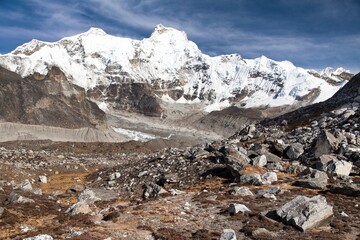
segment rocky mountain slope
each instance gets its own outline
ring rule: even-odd
[[[53,67],[47,71],[46,75],[42,75],[35,73],[24,78],[1,67],[0,68],[0,99],[1,103],[0,110],[0,120],[2,121],[38,125],[43,125],[67,128],[96,127],[106,127],[106,121],[105,113],[94,103],[88,100],[83,89],[70,83],[66,78],[63,72],[58,67]]]
[[[97,101],[100,107],[105,110],[114,110],[125,109],[147,114],[160,116],[162,111],[159,105],[159,101],[185,103],[204,103],[203,109],[209,112],[233,105],[247,107],[292,105],[297,104],[307,104],[325,100],[333,95],[352,76],[349,72],[341,68],[336,70],[326,69],[321,72],[299,68],[287,61],[280,62],[269,59],[263,56],[255,59],[245,59],[237,54],[226,55],[211,57],[201,52],[194,42],[189,41],[185,33],[174,29],[158,25],[150,37],[142,40],[135,40],[108,35],[102,29],[92,28],[86,32],[78,35],[64,38],[56,42],[51,43],[34,40],[17,48],[13,52],[0,56],[0,65],[25,77],[38,73],[45,76],[52,66],[57,66],[72,83],[85,89],[90,97]]]

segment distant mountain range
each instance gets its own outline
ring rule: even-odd
[[[202,109],[209,112],[231,106],[248,107],[294,105],[303,106],[311,103],[323,101],[329,98],[343,86],[353,75],[347,70],[340,68],[335,70],[328,68],[319,72],[296,67],[289,61],[277,62],[264,56],[254,59],[245,59],[237,54],[224,55],[212,57],[202,53],[194,42],[188,40],[186,33],[170,28],[158,24],[150,37],[139,41],[131,39],[108,35],[102,29],[92,28],[84,33],[62,39],[52,43],[35,40],[20,46],[10,53],[0,56],[0,66],[16,73],[23,77],[34,76],[45,77],[55,66],[69,82],[85,90],[87,98],[96,102],[103,111],[124,110],[134,111],[152,116],[160,116],[164,110],[161,103],[179,103],[200,104]]]

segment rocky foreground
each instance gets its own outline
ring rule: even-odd
[[[2,143],[0,150],[0,169],[1,173],[0,192],[0,239],[202,239],[358,239],[360,235],[359,201],[360,197],[360,97],[352,97],[340,105],[319,114],[309,114],[307,121],[283,117],[279,124],[275,121],[249,125],[227,140],[186,148],[168,147],[160,150],[161,146],[134,143],[125,145],[106,143],[97,144],[38,142],[14,142]]]

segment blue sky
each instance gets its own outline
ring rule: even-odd
[[[329,66],[334,68],[342,66],[355,72],[360,72],[360,0],[180,0],[70,0],[0,0],[0,53],[5,54],[18,46],[33,39],[37,39],[45,41],[56,41],[63,37],[87,31],[91,27],[98,27],[104,29],[109,34],[140,39],[149,37],[155,26],[160,23],[166,26],[173,27],[186,32],[189,39],[195,42],[203,52],[212,55],[238,53],[245,58],[254,58],[263,55],[276,60],[289,60],[300,67],[319,69]]]

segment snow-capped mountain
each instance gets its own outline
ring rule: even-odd
[[[291,62],[285,61],[280,62],[269,59],[264,56],[254,59],[245,59],[237,54],[226,55],[211,57],[202,53],[194,42],[188,40],[187,35],[182,31],[158,25],[150,37],[142,40],[135,40],[108,35],[102,29],[92,28],[86,32],[78,35],[67,37],[52,43],[34,40],[17,48],[9,54],[0,55],[0,65],[25,77],[37,73],[45,76],[52,66],[58,66],[72,83],[81,87],[88,91],[90,97],[94,98],[102,109],[113,108],[115,103],[120,107],[124,107],[123,103],[116,102],[113,98],[118,98],[120,89],[125,85],[136,83],[140,86],[144,86],[150,91],[144,101],[148,102],[148,98],[170,102],[187,103],[204,103],[208,112],[232,105],[248,107],[267,106],[277,106],[293,104],[303,101],[308,103],[323,101],[329,98],[345,84],[348,72],[344,69],[328,70],[319,73],[294,66]],[[138,97],[138,90],[132,95],[132,99]]]

